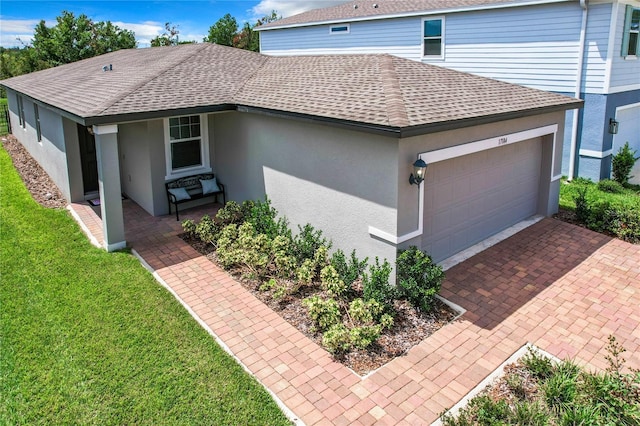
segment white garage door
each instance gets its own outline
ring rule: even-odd
[[[640,154],[640,105],[634,107],[618,109],[616,113],[616,119],[619,123],[619,132],[614,136],[613,145],[613,155],[617,154],[620,148],[624,146],[625,142],[629,142],[631,149],[637,151],[636,156]],[[637,161],[632,170],[631,175],[634,177],[630,179],[630,183],[640,184],[640,161]]]
[[[542,151],[541,138],[537,138],[431,164],[427,169],[427,180],[423,184],[425,192],[423,248],[438,262],[487,238],[537,213]]]

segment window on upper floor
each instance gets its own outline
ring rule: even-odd
[[[624,30],[621,55],[624,57],[636,57],[640,56],[640,39],[639,35],[640,31],[640,8],[635,8],[627,4],[625,14]]]
[[[422,37],[423,57],[428,58],[443,58],[444,54],[444,18],[429,18],[422,20]]]
[[[191,174],[195,172],[209,170],[208,142],[207,138],[206,121],[206,116],[196,115],[184,116],[165,119],[165,134],[167,165],[167,177],[170,178],[183,174]]]
[[[34,114],[36,130],[37,137],[37,141],[40,142],[42,141],[42,136],[40,120],[39,113],[39,109],[38,105],[34,102]]]
[[[330,28],[330,34],[334,35],[341,34],[346,34],[350,33],[350,24],[339,24],[337,25],[331,25]]]

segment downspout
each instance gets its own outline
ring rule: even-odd
[[[580,36],[576,82],[574,94],[574,98],[580,98],[581,92],[586,40],[586,32],[588,9],[587,0],[580,0],[580,6],[582,9],[582,20]],[[572,128],[570,151],[570,158],[568,178],[570,180],[574,179],[577,144],[579,109],[575,109],[573,113]]]

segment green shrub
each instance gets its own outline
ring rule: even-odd
[[[606,222],[608,226],[608,230],[614,234],[619,238],[625,241],[636,244],[640,243],[640,210],[627,207],[618,207],[608,211],[609,216]]]
[[[474,398],[462,409],[456,419],[446,412],[440,416],[443,424],[449,426],[492,425],[564,425],[569,426],[578,425],[635,426],[640,425],[640,371],[631,369],[631,373],[623,373],[625,361],[622,355],[624,348],[617,343],[614,337],[610,336],[606,356],[609,366],[604,373],[590,373],[583,370],[571,361],[563,361],[555,367],[550,361],[531,349],[521,362],[537,384],[525,400],[512,402],[510,407],[497,392],[484,393]],[[519,379],[506,380],[507,386],[512,389],[520,386]],[[497,403],[491,399],[496,396],[500,399]],[[497,390],[501,393],[504,387],[500,386]]]
[[[587,425],[594,425],[607,424],[602,422],[597,409],[594,407],[580,405],[569,407],[563,412],[558,425],[564,426]]]
[[[284,218],[277,218],[277,210],[271,206],[271,202],[266,196],[264,201],[244,201],[242,211],[244,212],[246,221],[251,223],[258,234],[266,234],[270,239],[274,239],[278,235],[290,236],[287,220]]]
[[[297,280],[304,284],[308,285],[312,283],[315,277],[315,267],[314,263],[312,259],[306,259],[303,264],[299,266],[296,272],[296,276]]]
[[[638,208],[615,205],[608,201],[599,201],[594,203],[588,208],[588,213],[586,219],[579,218],[587,225],[588,228],[598,232],[605,232],[610,233],[621,239],[632,243],[636,243],[640,242],[640,211]]]
[[[389,279],[392,268],[386,259],[384,261],[381,266],[378,259],[376,256],[375,265],[369,265],[369,273],[363,273],[363,297],[368,300],[372,299],[379,303],[384,307],[385,311],[391,310],[393,301],[396,297],[396,288],[389,283]]]
[[[378,339],[382,331],[382,327],[379,323],[374,325],[370,325],[360,326],[354,327],[349,330],[349,337],[351,345],[356,348],[361,349],[365,349],[368,347]]]
[[[577,393],[576,376],[570,372],[565,371],[555,372],[555,373],[542,384],[542,390],[544,395],[545,401],[549,407],[557,413],[561,413],[567,411],[571,406],[575,400]]]
[[[535,402],[522,401],[515,404],[513,411],[513,416],[514,424],[520,425],[537,426],[546,426],[550,424],[550,416],[548,412],[542,404]]]
[[[526,393],[525,382],[519,374],[510,374],[505,378],[505,382],[510,391],[520,400],[525,399]]]
[[[229,201],[220,209],[219,209],[215,217],[215,221],[217,225],[219,225],[221,229],[230,224],[235,224],[240,225],[244,220],[245,214],[241,206],[237,202],[233,201]]]
[[[216,257],[218,262],[222,265],[223,268],[228,269],[236,265],[240,262],[239,258],[241,254],[236,249],[235,243],[238,237],[238,226],[235,224],[230,224],[223,229],[220,234],[217,243]]]
[[[580,222],[586,223],[589,219],[590,212],[589,203],[586,196],[588,191],[588,186],[582,186],[577,189],[577,194],[574,198],[576,207],[575,210],[576,217]]]
[[[195,221],[191,219],[187,219],[182,222],[182,227],[184,232],[190,237],[195,237],[196,235],[196,225]]]
[[[365,302],[362,298],[356,298],[350,303],[348,312],[351,319],[357,324],[362,324],[366,325],[375,323],[382,313],[383,313],[384,309],[383,305],[372,299]]]
[[[195,234],[197,238],[206,243],[214,244],[217,242],[218,232],[219,231],[214,222],[209,215],[204,215],[200,221],[195,228]]]
[[[352,251],[349,262],[342,250],[338,249],[330,258],[330,263],[337,272],[340,277],[348,287],[360,277],[366,268],[368,257],[361,261],[357,258],[355,250]]]
[[[290,250],[292,242],[290,237],[282,235],[277,235],[272,242],[272,251],[274,267],[276,275],[282,278],[291,278],[293,272],[296,268],[296,258],[290,254]]]
[[[483,395],[471,401],[469,405],[475,410],[478,424],[491,425],[503,424],[503,422],[508,419],[510,412],[508,404],[502,400],[495,402],[489,396]]]
[[[613,179],[623,185],[627,184],[629,180],[632,176],[630,174],[635,163],[639,157],[635,157],[636,151],[632,151],[627,141],[624,146],[620,149],[618,153],[613,156],[612,163]]]
[[[249,269],[255,277],[263,277],[268,271],[272,257],[272,242],[266,234],[257,234],[252,224],[248,222],[246,222],[239,226],[232,224],[225,227],[222,231],[218,240],[218,245],[216,253],[217,259],[226,270],[235,266],[243,266]]]
[[[303,300],[302,304],[308,309],[309,315],[314,322],[316,329],[320,331],[324,331],[328,330],[333,326],[341,323],[341,316],[338,303],[333,298],[323,299],[317,296],[312,296]]]
[[[433,262],[430,256],[413,245],[408,249],[400,251],[396,263],[397,285],[400,296],[405,298],[414,306],[424,311],[429,311],[432,307],[435,296],[440,290],[444,275],[442,268]]]
[[[524,366],[538,379],[545,379],[551,376],[554,370],[554,366],[551,360],[545,356],[541,354],[529,347],[525,356],[521,360]]]
[[[307,259],[313,259],[316,252],[322,245],[330,249],[331,243],[322,237],[322,230],[315,230],[313,226],[307,223],[304,227],[298,226],[299,231],[298,234],[293,237],[292,253],[298,258],[299,263],[303,262]]]
[[[626,374],[622,371],[626,361],[622,356],[625,350],[616,340],[614,336],[609,336],[609,343],[606,348],[608,355],[605,357],[609,365],[604,373],[584,375],[584,387],[583,392],[590,396],[590,403],[598,408],[598,412],[602,418],[606,419],[606,424],[634,425],[640,424],[640,370],[631,370],[631,373]]]
[[[345,293],[347,289],[346,285],[332,265],[328,265],[321,269],[320,277],[321,279],[322,288],[330,294],[331,296],[340,297]]]
[[[322,341],[323,346],[330,352],[334,354],[349,351],[351,348],[351,337],[349,331],[343,323],[333,325],[323,334]]]
[[[327,266],[328,248],[322,245],[317,248],[316,252],[311,255],[311,257],[305,258],[300,266],[296,269],[296,276],[298,280],[307,285],[310,284],[318,278],[321,269]]]
[[[324,244],[319,245],[313,255],[313,262],[315,266],[318,271],[320,270],[328,264],[328,256],[329,246]]]
[[[614,180],[608,179],[604,179],[599,181],[597,185],[598,189],[604,192],[612,193],[617,194],[624,192],[624,187],[618,182]]]

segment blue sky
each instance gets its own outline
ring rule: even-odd
[[[0,45],[4,47],[22,46],[18,38],[27,44],[31,41],[34,28],[40,20],[45,19],[47,26],[55,26],[55,19],[65,9],[77,15],[84,14],[95,21],[110,21],[121,28],[129,29],[135,32],[139,47],[148,47],[150,40],[163,32],[165,21],[177,26],[181,40],[195,40],[199,42],[207,35],[209,27],[228,12],[236,18],[240,26],[245,22],[252,22],[274,10],[285,17],[315,8],[325,7],[347,2],[343,0],[180,0],[138,1],[116,0],[109,1],[99,0],[82,1],[78,0],[56,1],[22,0],[0,0]]]

